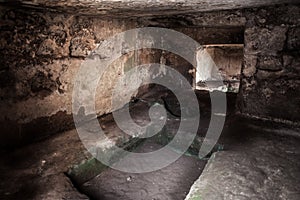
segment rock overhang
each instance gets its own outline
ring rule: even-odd
[[[178,14],[196,13],[203,12],[249,8],[281,4],[298,4],[299,0],[11,0],[0,0],[0,4],[13,6],[52,10],[55,11],[88,15],[95,15],[115,17],[123,17],[134,16],[138,17],[143,16],[171,15]]]

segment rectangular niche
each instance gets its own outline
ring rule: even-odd
[[[244,44],[209,44],[207,45],[203,45],[203,49],[199,49],[196,55],[197,66],[196,69],[194,85],[195,89],[200,90],[207,90],[212,91],[217,90],[225,92],[232,92],[237,93],[239,89],[240,83],[240,79],[241,69],[243,61],[243,52]],[[219,79],[223,80],[224,86],[219,86],[221,85],[217,83],[221,80]]]

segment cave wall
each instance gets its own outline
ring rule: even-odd
[[[240,27],[245,21],[240,11],[224,11],[217,14],[211,13],[195,15],[179,15],[169,16],[134,18],[120,18],[70,14],[36,9],[29,9],[5,7],[0,7],[1,11],[0,36],[0,52],[1,58],[0,81],[0,110],[2,114],[0,118],[0,123],[2,130],[0,136],[1,145],[9,146],[21,144],[45,137],[51,134],[74,127],[71,108],[73,84],[74,78],[79,68],[88,54],[107,38],[123,31],[138,27],[153,26],[172,28],[197,39],[202,44],[214,38],[220,41],[228,41],[228,35],[221,38],[222,34],[210,35],[212,29],[206,26],[212,23],[221,30],[228,29],[232,27]],[[173,54],[154,50],[145,49],[143,50],[129,53],[116,60],[106,73],[97,89],[95,106],[98,116],[112,112],[111,94],[116,78],[123,74],[133,66],[149,63],[163,63],[164,59],[166,64],[171,66],[179,71],[192,83],[192,76],[188,71],[193,67],[184,60]],[[191,29],[180,30],[184,24]],[[202,36],[196,31],[201,27]],[[234,34],[229,34],[232,39]],[[145,92],[147,87],[142,87]],[[234,32],[238,30],[233,28]]]
[[[237,80],[240,80],[240,75],[242,66],[243,58],[243,46],[237,45],[233,45],[228,44],[230,45],[205,46],[205,48],[204,48],[211,57],[215,63],[219,70],[222,76],[224,81],[233,82]]]
[[[1,145],[13,145],[21,143],[74,127],[71,108],[73,83],[74,77],[80,66],[88,54],[107,38],[113,35],[136,27],[155,26],[169,28],[182,32],[193,38],[201,44],[210,44],[215,43],[224,44],[245,43],[244,60],[241,77],[242,78],[238,104],[238,111],[244,115],[266,118],[299,121],[299,74],[299,10],[299,6],[277,6],[266,8],[224,11],[163,16],[147,16],[136,18],[128,18],[100,17],[61,13],[49,11],[30,9],[0,7],[0,57],[0,110],[2,114],[0,118],[0,123],[2,130],[0,136]],[[117,77],[124,73],[132,66],[147,63],[161,63],[162,61],[178,70],[192,82],[192,77],[189,71],[192,67],[184,60],[173,54],[147,49],[130,53],[115,61],[110,70],[106,74],[97,90],[96,110],[98,115],[111,112],[111,90]]]
[[[191,14],[160,17],[147,17],[139,19],[139,23],[149,26],[158,26],[173,29],[186,35],[196,41],[202,46],[204,47],[211,44],[217,44],[224,47],[207,47],[206,49],[208,53],[212,58],[218,67],[222,75],[224,81],[231,81],[237,78],[238,80],[241,70],[241,62],[243,59],[243,54],[240,47],[230,47],[236,44],[244,44],[244,28],[246,21],[243,10],[233,10],[229,11],[225,11]],[[197,68],[196,63],[196,51],[195,54],[195,67],[182,58],[171,53],[165,52],[161,56],[166,60],[166,64],[175,68],[186,77],[191,84],[195,86],[195,69]]]
[[[300,61],[299,57],[300,53],[300,6],[281,6],[279,7],[271,7],[267,8],[253,9],[246,11],[245,16],[247,20],[245,31],[244,65],[242,71],[242,85],[239,98],[239,109],[242,114],[252,117],[269,119],[274,120],[300,123]]]
[[[0,119],[1,132],[0,137],[1,145],[10,146],[40,138],[64,130],[74,127],[72,112],[72,93],[75,75],[88,54],[106,39],[118,33],[137,27],[137,20],[123,19],[105,19],[52,12],[42,12],[34,10],[26,10],[1,7],[0,38],[0,85],[0,110],[1,114]],[[129,53],[114,61],[102,78],[96,92],[96,111],[99,116],[112,111],[111,94],[117,78],[123,74],[133,66],[145,63],[159,63],[159,55],[149,50],[142,50]]]

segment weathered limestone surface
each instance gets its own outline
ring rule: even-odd
[[[252,199],[271,200],[275,199],[280,200],[296,200],[300,198],[299,183],[300,185],[300,174],[299,170],[300,166],[300,152],[298,147],[300,143],[299,138],[274,135],[274,133],[265,133],[243,128],[243,136],[229,138],[230,143],[227,146],[228,151],[218,152],[213,154],[199,179],[195,182],[185,200],[237,200],[235,199],[244,200]],[[248,137],[245,137],[246,132]],[[237,134],[241,135],[241,132]]]
[[[1,18],[1,38],[0,43],[1,65],[0,76],[1,80],[0,97],[1,95],[0,106],[1,114],[0,121],[3,132],[0,137],[2,141],[8,139],[13,141],[27,138],[27,134],[37,132],[35,127],[37,124],[41,132],[46,135],[50,133],[61,131],[67,128],[73,127],[72,120],[72,95],[74,80],[79,68],[87,55],[100,43],[107,38],[112,36],[117,33],[136,27],[136,22],[129,20],[105,20],[97,18],[85,17],[77,17],[73,15],[67,15],[49,12],[45,13],[33,11],[28,11],[4,9]],[[100,84],[97,90],[97,96],[96,100],[97,112],[100,115],[111,112],[110,98],[113,84],[118,76],[123,73],[125,66],[133,64],[139,60],[138,57],[139,53],[137,52],[123,56],[111,65],[102,78],[106,85]],[[137,58],[133,63],[130,59],[132,56]]]
[[[29,10],[1,7],[0,72],[0,112],[6,114],[0,115],[0,122],[3,132],[8,134],[1,134],[1,141],[9,140],[13,141],[21,139],[30,140],[30,134],[40,135],[36,130],[37,125],[45,135],[63,130],[73,126],[71,104],[74,77],[83,61],[89,53],[110,36],[135,27],[152,26],[168,27],[184,33],[196,40],[201,44],[224,43],[242,43],[245,35],[245,46],[244,65],[242,75],[242,87],[239,106],[242,113],[261,117],[268,117],[286,119],[295,121],[299,119],[299,79],[299,22],[299,6],[279,6],[262,9],[233,10],[203,13],[191,13],[166,16],[168,13],[160,12],[160,16],[155,16],[155,12],[150,16],[123,19],[103,18],[92,16],[78,16],[80,10],[75,14],[66,14],[35,9]],[[96,108],[99,115],[112,112],[110,96],[115,79],[136,64],[151,63],[159,63],[163,56],[166,62],[177,69],[191,81],[192,78],[188,71],[192,66],[182,59],[167,53],[145,50],[125,55],[114,63],[103,79],[103,84],[97,88],[97,95]],[[66,1],[35,1],[37,4],[50,6],[64,4],[77,9]],[[84,8],[91,2],[82,1],[80,5]],[[196,1],[185,3],[190,4],[196,9]],[[128,6],[140,6],[136,0],[137,4],[128,4]],[[290,103],[282,107],[282,101]],[[185,9],[183,2],[179,8]],[[246,28],[244,37],[243,32],[246,23]],[[101,0],[101,6],[106,4]]]
[[[89,155],[85,151],[76,131],[75,129],[56,136],[50,139],[12,151],[6,152],[1,152],[0,156],[2,161],[0,165],[0,175],[1,179],[0,188],[0,199],[43,199],[47,200],[60,199],[89,199],[87,196],[79,192],[74,186],[69,178],[65,174],[66,171],[74,165],[86,159]]]
[[[223,45],[211,46],[207,45],[209,46],[205,46],[205,48],[212,58],[216,65],[217,65],[220,72],[222,74],[223,80],[228,81],[232,81],[241,79],[240,78],[240,76],[243,58],[243,46],[239,45]]]
[[[218,44],[242,44],[244,40],[244,28],[241,26],[229,26],[223,25],[225,26],[224,28],[220,27],[207,27],[187,28],[184,27],[180,28],[176,28],[174,29],[185,34],[189,36],[195,40],[201,45]]]
[[[1,26],[0,53],[1,57],[0,86],[0,111],[5,114],[1,115],[0,122],[2,128],[1,141],[5,141],[5,145],[20,140],[30,141],[34,138],[44,137],[51,133],[59,132],[73,126],[71,105],[74,80],[79,68],[89,53],[108,38],[113,35],[135,27],[152,26],[153,20],[159,27],[173,27],[193,38],[201,44],[214,42],[223,43],[232,43],[241,42],[243,37],[241,26],[246,22],[242,12],[236,11],[228,11],[213,13],[183,16],[174,16],[166,25],[164,17],[160,18],[151,17],[134,19],[110,19],[91,16],[79,16],[72,14],[64,14],[53,12],[34,10],[26,10],[14,8],[1,7]],[[163,56],[167,64],[177,69],[192,83],[192,77],[188,72],[192,67],[189,63],[175,55],[147,49],[139,51],[130,53],[117,60],[105,74],[97,90],[96,106],[97,114],[101,115],[112,111],[111,100],[111,94],[116,78],[128,71],[132,66],[150,63],[160,63]],[[193,27],[189,30],[178,26],[177,17],[183,22],[186,16],[187,22],[186,27]],[[205,27],[209,24],[213,24],[218,27],[218,35],[211,34],[213,28]],[[223,34],[230,30],[229,34]]]
[[[244,65],[242,72],[242,88],[240,98],[240,111],[244,114],[261,118],[288,120],[294,122],[299,122],[300,102],[299,60],[300,50],[299,42],[300,10],[299,6],[285,6],[271,9],[254,9],[245,13],[247,20],[245,34]]]
[[[216,27],[220,28],[231,27],[242,27],[245,25],[246,21],[243,10],[228,10],[226,11],[218,11],[218,13],[211,11],[203,13],[202,12],[198,12],[183,14],[170,15],[150,16],[142,17],[138,18],[138,22],[146,26],[151,26],[168,27],[173,28],[196,27]]]
[[[52,9],[60,11],[66,11],[75,13],[112,16],[118,15],[119,17],[126,16],[136,16],[159,15],[166,15],[192,12],[237,9],[263,6],[288,3],[300,3],[296,0],[250,0],[232,0],[229,2],[226,0],[195,0],[191,1],[187,0],[171,0],[173,1],[165,0],[109,0],[79,0],[75,1],[71,0],[22,0],[19,1],[3,0],[2,2],[9,4],[14,4],[14,2],[22,6],[35,7],[40,7]]]

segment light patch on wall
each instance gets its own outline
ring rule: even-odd
[[[211,45],[204,45],[203,49],[199,49],[196,55],[197,66],[195,76],[195,88],[201,90],[207,90],[212,91],[217,90],[225,92],[238,92],[240,83],[240,76],[243,58],[243,44],[215,44]],[[225,84],[221,86],[216,83],[222,79]]]

